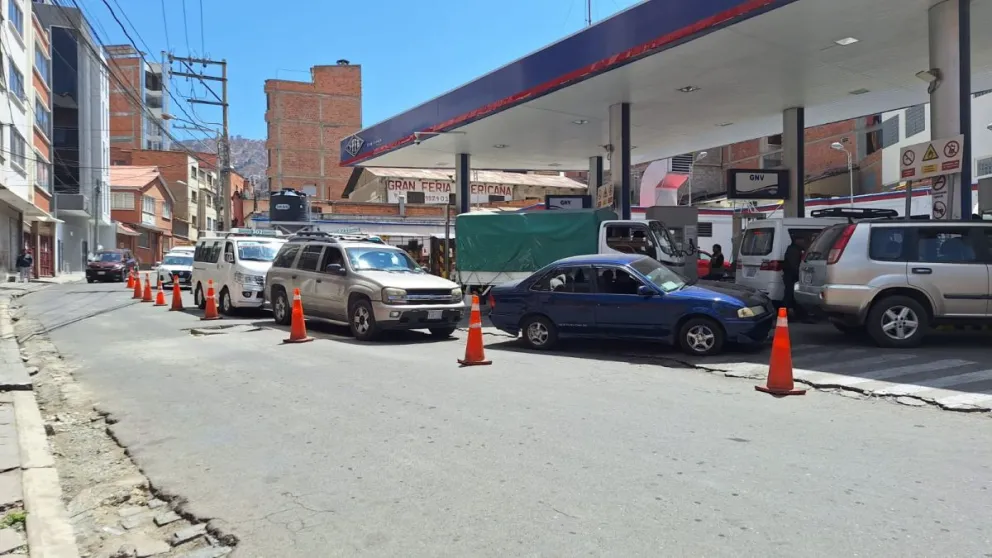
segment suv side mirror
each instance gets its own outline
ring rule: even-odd
[[[155,268],[161,266],[162,262],[160,261],[155,262]]]
[[[326,269],[326,272],[330,274],[339,276],[343,276],[347,274],[347,272],[345,268],[339,264],[329,264]]]
[[[644,297],[650,297],[658,295],[657,291],[646,285],[640,285],[637,290],[637,295]]]

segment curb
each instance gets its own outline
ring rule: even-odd
[[[80,558],[74,532],[63,504],[61,486],[44,427],[44,422],[33,391],[14,391],[9,393],[12,397],[21,461],[22,493],[27,516],[26,525],[29,555],[33,558]],[[0,293],[0,330],[13,337],[13,328],[9,311],[9,300]],[[4,367],[14,367],[16,374],[27,374],[19,355],[15,359],[5,358]]]

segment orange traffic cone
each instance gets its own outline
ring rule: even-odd
[[[216,303],[216,295],[214,289],[212,280],[208,280],[208,287],[206,297],[206,301],[205,313],[201,320],[215,320],[220,319]]]
[[[163,289],[163,283],[159,277],[157,284],[157,292],[154,306],[166,306],[165,296]]]
[[[140,277],[136,271],[133,284],[133,294],[132,299],[139,300],[142,298],[142,287]]]
[[[464,359],[459,359],[458,363],[463,366],[484,365],[489,365],[493,363],[485,359],[480,306],[478,295],[473,295],[469,326],[467,345]]]
[[[145,276],[145,281],[143,295],[140,302],[153,302],[152,292],[150,278],[148,272]]]
[[[805,389],[796,390],[794,385],[791,352],[791,344],[788,330],[787,309],[783,307],[779,309],[775,333],[774,337],[766,386],[755,386],[756,390],[777,396],[802,395],[806,393]]]
[[[300,290],[298,288],[294,289],[292,310],[291,317],[291,322],[290,337],[284,340],[284,343],[303,343],[313,341],[313,338],[308,336],[305,325],[305,321]]]
[[[134,287],[134,274],[133,270],[128,272],[128,274],[126,287],[129,289],[133,289]]]
[[[172,303],[170,311],[183,311],[184,309],[182,301],[181,290],[178,275],[173,275],[173,286]]]

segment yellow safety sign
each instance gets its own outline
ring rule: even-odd
[[[929,161],[939,159],[939,155],[934,148],[933,144],[930,144],[927,149],[921,161]],[[923,172],[928,172],[927,170]]]

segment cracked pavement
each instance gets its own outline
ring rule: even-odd
[[[112,431],[156,487],[185,498],[187,510],[238,536],[237,557],[598,555],[603,556],[977,556],[992,547],[992,448],[987,445],[989,421],[981,417],[817,393],[779,400],[754,392],[751,382],[685,368],[710,365],[664,349],[648,352],[621,346],[600,353],[540,354],[517,350],[504,339],[487,336],[489,367],[460,369],[455,362],[465,351],[461,340],[436,342],[416,332],[376,344],[357,343],[332,325],[308,324],[316,343],[282,346],[286,330],[257,315],[223,321],[241,326],[214,335],[194,335],[199,314],[126,304],[128,295],[118,284],[48,288],[21,299],[28,313],[57,328],[50,335],[84,385],[113,419]],[[740,362],[765,358],[760,354],[732,355]]]

